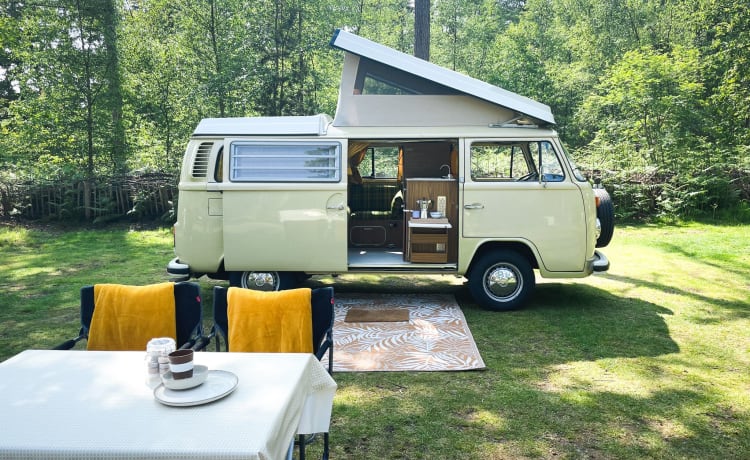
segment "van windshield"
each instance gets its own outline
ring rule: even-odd
[[[561,146],[562,154],[567,160],[570,165],[573,172],[574,177],[580,182],[586,182],[587,179],[578,166],[576,162],[572,159],[563,146]]]

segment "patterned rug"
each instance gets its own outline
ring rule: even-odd
[[[456,371],[485,369],[485,365],[479,353],[463,314],[452,295],[444,294],[373,294],[337,293],[334,329],[334,372],[411,371]],[[409,322],[344,322],[347,313],[352,308],[383,309],[403,308],[409,310]]]

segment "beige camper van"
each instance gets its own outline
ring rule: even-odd
[[[355,273],[444,274],[467,277],[470,291],[478,303],[494,311],[520,308],[529,298],[535,286],[535,269],[543,278],[576,278],[607,270],[610,262],[595,248],[606,246],[613,235],[612,203],[604,190],[595,190],[567,155],[552,126],[555,121],[548,106],[345,32],[337,31],[330,45],[344,51],[344,65],[336,115],[205,119],[194,130],[184,157],[179,185],[178,218],[174,228],[175,256],[166,271],[176,280],[206,275],[251,289],[274,290],[291,288],[307,276]]]

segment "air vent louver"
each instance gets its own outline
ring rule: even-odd
[[[199,145],[192,167],[192,178],[206,178],[208,172],[209,158],[213,145],[211,142],[205,142]]]

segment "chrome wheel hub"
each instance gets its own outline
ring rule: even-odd
[[[488,294],[496,298],[507,300],[518,294],[522,285],[522,281],[518,275],[517,271],[510,266],[504,265],[500,265],[492,268],[488,273],[485,279],[485,288]]]
[[[278,282],[278,278],[273,272],[249,272],[242,280],[242,287],[262,291],[273,291],[277,290]]]

